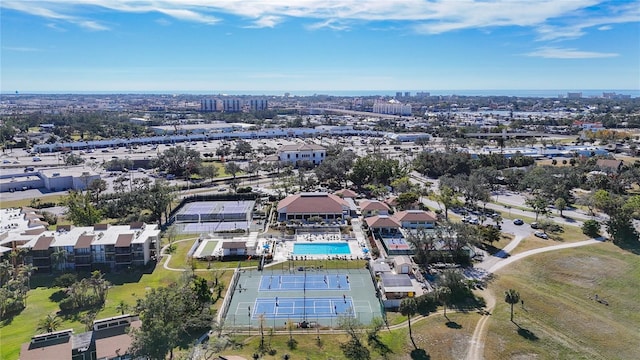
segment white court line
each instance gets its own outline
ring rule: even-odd
[[[235,315],[239,315],[239,311],[241,311],[241,307],[246,310],[248,306],[250,306],[254,304],[255,303],[249,302],[239,302],[236,309],[235,314]]]
[[[371,303],[368,301],[353,301],[354,309],[360,309],[360,311],[367,311],[372,312],[372,310]]]

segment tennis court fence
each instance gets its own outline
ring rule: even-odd
[[[217,320],[219,324],[223,324],[228,312],[231,301],[236,290],[237,285],[240,277],[241,268],[241,263],[239,262],[232,276],[227,292],[230,296],[225,296],[222,304],[220,309],[218,313],[218,318]]]

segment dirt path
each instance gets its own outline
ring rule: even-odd
[[[465,358],[467,360],[477,360],[482,359],[484,348],[484,340],[486,336],[486,326],[492,312],[496,304],[496,299],[491,291],[487,289],[481,291],[481,295],[486,299],[486,311],[480,319],[477,324],[470,341],[470,345]]]
[[[490,318],[490,314],[493,310],[496,304],[496,299],[489,289],[485,289],[480,294],[485,297],[487,314],[486,312],[478,322],[470,341],[470,345],[465,360],[479,360],[483,359],[484,345],[487,332],[487,323]],[[603,240],[593,239],[584,241],[557,245],[530,250],[495,262],[490,263],[487,269],[487,273],[494,273],[505,266],[529,256],[545,252],[583,246],[603,242]],[[509,249],[513,250],[514,246]]]

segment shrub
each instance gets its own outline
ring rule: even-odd
[[[69,287],[73,284],[78,280],[77,275],[72,273],[65,273],[55,278],[54,282],[54,286],[59,287],[65,288]]]
[[[600,224],[595,220],[587,220],[583,223],[582,230],[584,234],[591,237],[595,237],[599,235],[600,228]]]

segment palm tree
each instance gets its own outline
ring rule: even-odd
[[[55,314],[48,314],[47,316],[38,323],[38,327],[37,330],[43,333],[47,333],[55,331],[61,325],[61,321],[59,317]]]
[[[514,304],[516,304],[520,301],[520,297],[519,293],[515,290],[514,289],[510,289],[506,291],[505,292],[505,302],[511,305],[511,315],[510,319],[513,323],[513,308]]]
[[[435,294],[436,294],[436,298],[441,302],[442,302],[444,311],[444,316],[448,321],[448,318],[446,314],[447,304],[449,302],[451,295],[451,289],[448,287],[438,287]]]
[[[120,300],[119,304],[116,306],[116,310],[120,311],[122,316],[123,315],[124,315],[126,311],[128,311],[129,306],[123,301],[125,300]]]
[[[417,345],[416,345],[412,335],[411,321],[411,317],[417,313],[417,303],[415,298],[404,298],[401,302],[399,310],[402,315],[407,316],[408,320],[409,335],[413,345],[416,350],[418,349]]]
[[[60,265],[64,263],[66,254],[62,247],[56,247],[54,252],[50,254],[51,260],[51,270],[58,269]]]

